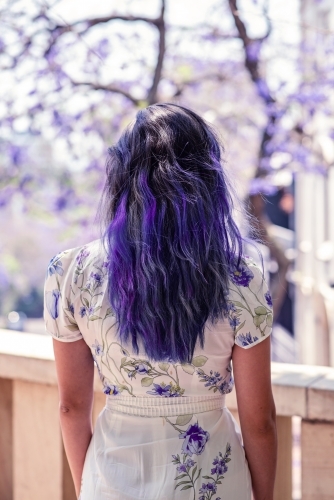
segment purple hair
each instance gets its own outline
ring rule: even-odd
[[[208,124],[194,112],[178,105],[166,103],[152,105],[138,112],[135,123],[124,132],[115,146],[109,149],[107,165],[107,180],[104,192],[106,228],[104,240],[109,258],[109,299],[115,313],[120,341],[126,342],[131,339],[134,351],[138,354],[140,340],[149,359],[191,362],[197,340],[204,347],[204,328],[207,320],[214,322],[223,316],[225,310],[230,268],[240,263],[243,249],[243,240],[232,216],[233,205],[230,187],[222,167],[221,152],[222,148],[214,132]]]

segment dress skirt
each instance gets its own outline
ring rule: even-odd
[[[235,420],[225,405],[225,397],[221,396],[180,398],[139,398],[107,396],[106,405],[98,417],[93,436],[87,451],[83,473],[80,500],[251,500],[251,479],[239,428]]]

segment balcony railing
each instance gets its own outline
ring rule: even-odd
[[[46,336],[0,330],[0,500],[75,500],[75,493],[63,447],[58,418],[58,394],[51,338]],[[277,412],[278,436],[279,444],[277,477],[274,500],[292,500],[292,416],[301,416],[301,500],[334,500],[334,369],[326,367],[272,363],[272,383]],[[96,380],[93,418],[96,419],[104,404],[104,397]],[[237,415],[235,392],[228,396],[227,407]]]

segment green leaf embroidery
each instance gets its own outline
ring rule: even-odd
[[[82,299],[84,304],[85,304],[86,307],[89,307],[89,300],[88,302],[87,298],[83,297],[83,299]]]
[[[190,485],[184,486],[183,489],[182,487],[180,491],[188,489],[193,487],[193,486],[191,483]]]
[[[266,318],[266,322],[269,327],[271,327],[273,323],[273,316],[272,314],[268,314]]]
[[[179,415],[176,420],[176,425],[178,425],[182,426],[187,424],[191,420],[193,416],[192,414],[187,414],[189,415]]]
[[[158,363],[159,368],[163,371],[166,372],[167,372],[170,366],[170,363],[164,362],[160,362],[162,363]]]
[[[188,475],[189,474],[183,473],[185,474],[182,474],[174,478],[174,480],[178,480],[183,478],[184,477]]]
[[[254,309],[255,314],[260,316],[261,315],[266,315],[267,313],[267,309],[263,306],[259,306]]]
[[[253,319],[253,323],[254,323],[256,327],[258,327],[265,321],[266,317],[265,315],[258,315],[260,316],[255,316]]]
[[[88,318],[90,322],[91,321],[94,321],[99,319],[103,319],[102,318],[96,315],[93,315]]]
[[[141,385],[145,387],[149,387],[153,383],[154,379],[150,377],[145,377],[141,379]]]
[[[190,364],[182,364],[181,366],[183,370],[184,371],[189,374],[191,375],[193,374],[195,370],[194,366],[193,366]]]
[[[182,481],[179,483],[175,485],[175,489],[179,486],[183,484],[189,484],[190,481],[189,480],[187,481]]]
[[[195,357],[192,360],[192,364],[196,367],[200,367],[204,365],[207,362],[208,358],[206,356],[200,355]]]
[[[239,325],[237,329],[234,330],[235,334],[244,327],[246,320],[244,322]]]
[[[197,465],[196,465],[192,472],[192,475],[191,476],[193,481],[193,479],[197,469]]]

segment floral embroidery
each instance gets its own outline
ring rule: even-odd
[[[60,254],[58,254],[51,259],[49,263],[47,271],[49,275],[50,276],[51,276],[56,273],[62,276],[64,271],[62,265],[62,263],[59,259],[61,258],[62,253]]]
[[[271,307],[273,306],[271,294],[270,295],[269,289],[264,295],[267,305]]]
[[[239,285],[237,286],[247,287],[252,279],[254,278],[254,275],[250,268],[244,263],[240,263],[239,267],[235,266],[235,267],[230,274],[232,280],[234,284]]]
[[[179,435],[179,438],[184,440],[182,447],[182,452],[190,456],[194,454],[198,455],[202,453],[209,438],[209,433],[205,431],[197,424],[189,425],[187,430]]]
[[[59,314],[59,303],[60,293],[58,289],[54,289],[54,290],[46,292],[45,296],[46,302],[46,307],[51,317],[55,320],[58,318]]]
[[[257,341],[258,339],[256,336],[254,337],[251,336],[250,332],[249,332],[245,334],[239,334],[236,338],[236,343],[241,346],[247,346]]]
[[[95,339],[95,344],[92,345],[92,348],[95,349],[95,353],[97,356],[101,356],[103,353],[103,348],[101,344],[99,344],[98,340]]]

